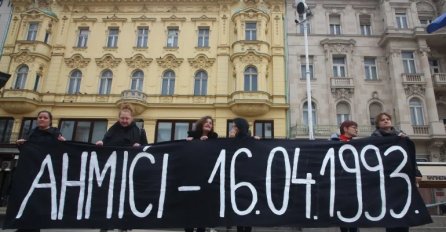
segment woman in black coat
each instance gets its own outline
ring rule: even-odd
[[[59,141],[65,141],[65,138],[61,134],[58,128],[52,126],[52,115],[49,111],[43,110],[38,113],[37,118],[37,126],[33,129],[22,139],[17,140],[17,144],[22,144],[27,141],[30,141],[38,143],[49,143]]]
[[[218,134],[214,131],[213,120],[211,116],[205,116],[201,118],[195,123],[195,129],[191,131],[188,131],[188,137],[185,139],[188,141],[195,139],[205,140],[218,138]],[[196,228],[196,232],[205,232],[207,228]],[[195,228],[184,228],[185,232],[193,232]]]
[[[38,111],[37,120],[37,126],[33,129],[22,139],[17,140],[16,144],[20,145],[28,141],[41,144],[45,144],[54,143],[58,141],[65,141],[65,138],[61,134],[58,128],[52,126],[52,114],[48,111],[44,110],[39,112]],[[41,229],[19,229],[15,232],[39,232]]]
[[[112,126],[108,130],[104,136],[103,140],[95,142],[97,146],[129,146],[138,147],[145,144],[148,144],[147,138],[145,130],[139,128],[133,120],[133,111],[130,106],[124,105],[121,109],[119,113],[119,118],[117,122]]]
[[[391,119],[392,119],[391,115],[388,114],[383,112],[377,115],[375,121],[376,130],[370,135],[372,136],[385,137],[392,136],[396,136],[407,137],[407,136],[404,132],[393,127]],[[386,228],[386,232],[407,232],[409,231],[409,227],[397,227],[393,228]],[[417,167],[415,175],[418,183],[422,176]]]

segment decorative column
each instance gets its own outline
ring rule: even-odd
[[[425,40],[418,40],[419,51],[418,50],[422,73],[424,73],[424,78],[426,82],[425,95],[425,107],[427,118],[430,128],[430,135],[445,135],[445,130],[444,125],[439,120],[437,107],[435,97],[429,62],[428,59],[428,55],[430,51],[429,47],[427,45]]]

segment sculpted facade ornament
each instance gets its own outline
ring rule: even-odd
[[[25,50],[27,51],[22,51],[16,54],[12,54],[11,56],[13,57],[15,62],[18,63],[29,63],[34,62],[35,58],[35,57],[30,54],[29,51]]]
[[[149,58],[145,58],[142,54],[136,54],[131,58],[126,58],[125,61],[129,67],[134,68],[142,69],[148,67],[153,60],[154,59]]]
[[[106,54],[101,58],[96,58],[96,64],[101,68],[114,68],[118,66],[122,60],[121,58],[116,58],[112,55],[110,54]]]
[[[184,59],[180,58],[176,58],[173,54],[169,54],[161,58],[157,58],[156,60],[159,66],[160,66],[166,69],[170,69],[177,68],[180,66]]]
[[[91,60],[90,58],[85,58],[80,54],[75,54],[70,58],[65,58],[65,62],[67,66],[74,69],[77,68],[84,68],[88,65]]]
[[[425,87],[424,85],[416,84],[406,84],[404,87],[404,89],[407,97],[408,96],[417,95],[424,96],[425,92]]]
[[[354,89],[352,88],[332,88],[332,92],[333,96],[337,99],[347,99],[352,98],[352,97],[354,93]]]
[[[259,64],[262,60],[263,59],[259,56],[251,52],[246,55],[241,57],[240,59],[242,63],[249,64]]]
[[[326,54],[331,53],[353,53],[355,49],[356,41],[352,39],[348,40],[340,39],[325,39],[320,42],[320,43],[323,47]]]
[[[198,54],[195,58],[189,58],[188,61],[192,67],[196,68],[197,69],[206,69],[212,66],[215,61],[215,58],[208,58],[206,55],[202,54]]]

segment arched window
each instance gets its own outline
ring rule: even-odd
[[[23,65],[19,67],[17,71],[17,76],[16,81],[14,85],[14,88],[17,89],[24,89],[25,87],[27,77],[29,69],[27,65]]]
[[[162,95],[173,95],[175,86],[175,73],[171,70],[169,70],[165,72],[162,78]]]
[[[350,120],[350,106],[348,103],[344,102],[341,102],[337,104],[336,108],[337,118],[337,122],[339,126],[343,121],[348,120]]]
[[[68,90],[68,94],[74,94],[79,93],[81,81],[82,75],[81,71],[77,70],[73,70],[70,75],[69,80]]]
[[[375,125],[375,121],[376,117],[379,113],[383,112],[383,109],[381,104],[377,102],[374,102],[369,105],[370,123],[370,125]]]
[[[144,74],[143,71],[139,70],[137,70],[133,72],[131,79],[131,90],[135,90],[142,91],[143,87]]]
[[[102,72],[100,79],[99,94],[103,95],[110,94],[111,90],[111,89],[113,74],[110,70],[106,70]]]
[[[412,125],[425,125],[424,122],[423,109],[422,102],[417,98],[412,98],[409,103],[409,106],[411,115],[411,119]]]
[[[306,101],[303,105],[302,111],[303,113],[302,118],[303,116],[303,123],[304,125],[308,125],[308,105]],[[316,125],[317,121],[317,117],[315,104],[316,103],[312,102],[312,119],[313,125]]]
[[[244,76],[244,91],[257,91],[257,70],[255,67],[251,66],[245,69]]]
[[[203,96],[207,94],[207,82],[208,76],[206,72],[201,70],[197,72],[194,79],[195,79],[194,88],[194,95],[197,96]]]

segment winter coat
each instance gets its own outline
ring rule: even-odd
[[[136,143],[143,145],[148,143],[146,133],[144,129],[140,129],[133,121],[128,127],[124,127],[117,121],[113,126],[109,128],[109,129],[104,136],[103,141],[104,146],[132,146]]]
[[[192,137],[194,139],[199,139],[203,136],[202,135],[201,131],[188,131],[188,137]],[[218,134],[215,132],[211,132],[207,135],[208,137],[208,139],[214,139],[218,138]]]
[[[37,143],[50,143],[57,142],[58,138],[61,134],[58,128],[54,127],[49,127],[48,129],[42,130],[37,127],[36,127],[26,135],[24,139],[27,141],[29,141]]]
[[[399,136],[401,132],[402,133],[405,134],[404,132],[393,127],[392,127],[390,132],[388,132],[378,128],[379,129],[377,129],[370,135],[373,136],[378,136],[382,137],[391,136]]]

